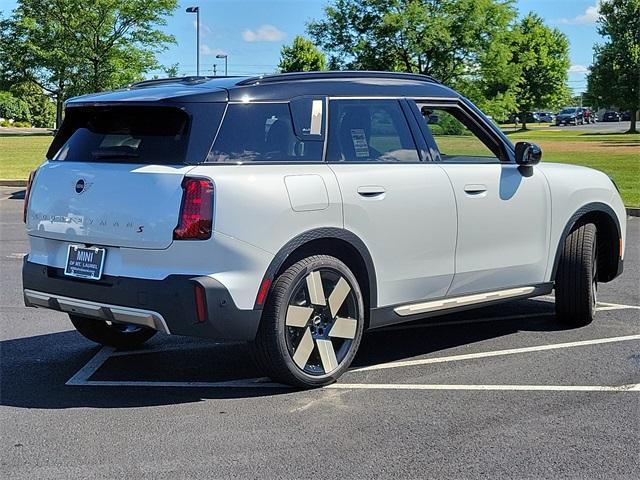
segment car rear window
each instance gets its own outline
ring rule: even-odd
[[[190,119],[188,114],[179,108],[169,107],[143,107],[117,106],[115,107],[75,107],[67,110],[64,122],[50,150],[51,160],[83,162],[105,162],[155,164],[174,164],[185,163],[190,131]]]
[[[289,103],[248,103],[246,104],[229,104],[213,147],[206,162],[240,163],[249,162],[292,162],[321,161],[323,145],[321,131],[314,135],[312,124],[303,133],[296,135]],[[311,118],[312,107],[307,114]],[[309,105],[314,100],[308,99]]]

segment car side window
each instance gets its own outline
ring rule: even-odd
[[[416,162],[420,161],[415,143],[405,116],[400,105],[397,100],[331,100],[329,111],[329,128],[327,160],[331,162]]]
[[[311,135],[311,130],[304,140],[297,135],[294,129],[290,107],[288,103],[248,103],[246,104],[229,104],[221,126],[212,149],[207,158],[207,162],[235,163],[254,162],[313,162],[322,160],[323,141],[320,135]],[[309,113],[309,122],[311,122],[311,113]]]
[[[439,151],[442,161],[449,162],[462,162],[471,163],[498,162],[500,154],[498,146],[479,135],[477,126],[455,106],[447,107],[434,107],[418,104],[423,119]]]

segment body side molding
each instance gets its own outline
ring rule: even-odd
[[[370,329],[382,327],[446,314],[480,307],[517,299],[530,298],[551,293],[553,289],[553,282],[531,285],[524,285],[508,289],[479,292],[458,297],[448,297],[409,304],[393,305],[371,309]]]

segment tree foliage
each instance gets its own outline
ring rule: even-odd
[[[10,92],[16,97],[24,101],[28,106],[30,114],[29,122],[35,127],[48,128],[52,128],[55,123],[55,105],[50,96],[46,94],[43,90],[34,83],[30,81],[26,81],[14,84],[10,88]]]
[[[326,62],[324,54],[317,49],[313,42],[301,36],[296,36],[290,46],[284,45],[281,50],[281,58],[278,69],[283,73],[290,72],[320,71],[326,69]]]
[[[518,80],[516,87],[516,97],[517,111],[521,113],[523,128],[526,128],[526,113],[531,112],[538,108],[557,108],[571,96],[567,84],[570,63],[569,54],[569,42],[565,35],[557,29],[546,26],[541,18],[533,13],[529,14],[521,20],[514,30],[511,45],[512,54],[511,65]]]
[[[630,133],[637,133],[636,122],[636,116],[640,108],[640,0],[603,0],[600,5],[600,12],[601,16],[598,22],[598,32],[606,38],[605,44],[595,46],[595,62],[591,67],[588,79],[587,95],[593,103],[602,106],[615,106],[632,112]]]
[[[0,117],[6,120],[10,120],[22,122],[29,122],[31,117],[28,104],[22,100],[16,97],[9,92],[5,91],[0,91]]]
[[[567,97],[568,41],[558,30],[547,28],[540,18],[531,14],[520,22],[516,21],[517,13],[512,0],[334,0],[325,10],[325,18],[308,24],[308,31],[313,39],[329,56],[329,67],[333,69],[380,70],[409,72],[430,75],[462,92],[490,115],[499,118],[516,110],[530,111],[535,107],[554,107]]]
[[[162,32],[157,26],[166,24],[165,17],[173,12],[178,0],[94,0],[90,2],[83,0],[19,0],[18,5],[11,18],[0,21],[0,75],[17,81],[30,80],[57,98],[57,120],[60,120],[62,103],[68,96],[121,87],[131,82],[142,78],[142,73],[156,67],[155,53],[164,49],[168,43],[174,41],[173,37]]]
[[[445,83],[451,83],[468,72],[470,67],[475,68],[483,61],[485,54],[505,30],[516,14],[512,0],[335,0],[332,5],[325,7],[325,19],[308,24],[308,31],[317,44],[330,55],[329,63],[332,68],[344,68],[360,70],[382,70],[410,72],[431,75]]]

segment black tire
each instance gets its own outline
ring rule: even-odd
[[[597,298],[598,257],[597,246],[597,230],[595,224],[587,223],[578,226],[569,234],[565,241],[559,263],[555,281],[555,302],[557,319],[563,323],[573,326],[584,326],[593,321],[595,315]]]
[[[277,382],[305,388],[323,386],[335,382],[350,365],[357,352],[364,329],[364,302],[357,279],[346,265],[335,257],[323,255],[317,255],[302,259],[285,270],[274,282],[264,308],[258,333],[252,348],[256,362],[263,372]]]
[[[129,349],[137,347],[141,345],[156,334],[156,330],[136,325],[115,323],[109,324],[103,321],[75,315],[69,315],[70,320],[79,333],[88,339],[102,345],[123,349]]]

